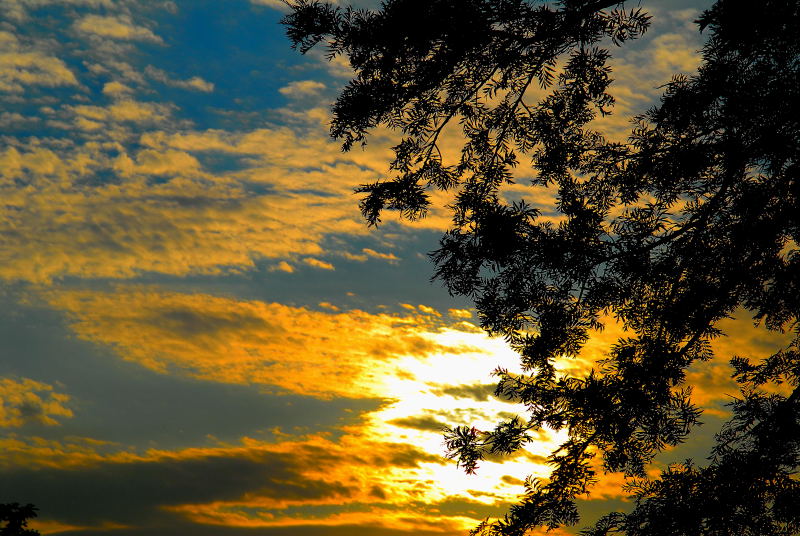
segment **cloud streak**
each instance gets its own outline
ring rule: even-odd
[[[148,28],[137,25],[127,16],[103,16],[91,14],[86,16],[75,22],[75,29],[82,34],[104,38],[133,41],[144,41],[162,44],[163,40]]]
[[[287,391],[316,397],[380,397],[385,395],[385,377],[399,373],[398,359],[408,356],[422,358],[438,353],[464,351],[458,344],[439,343],[430,337],[442,326],[427,317],[412,315],[371,314],[363,311],[325,312],[280,304],[238,300],[201,294],[184,294],[136,286],[108,293],[91,291],[54,291],[44,294],[50,305],[66,312],[73,321],[72,327],[81,338],[112,347],[125,359],[162,373],[176,373],[218,382],[272,386]]]

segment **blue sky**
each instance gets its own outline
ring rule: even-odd
[[[5,0],[0,6],[0,213],[0,502],[33,502],[40,508],[39,531],[75,535],[261,534],[268,535],[460,534],[485,516],[501,514],[528,474],[546,475],[543,459],[560,437],[546,430],[528,449],[508,461],[487,461],[477,476],[466,476],[442,456],[440,426],[466,424],[489,427],[496,418],[522,409],[489,396],[490,372],[498,365],[515,367],[514,352],[480,332],[468,301],[450,296],[434,281],[427,256],[448,224],[444,197],[429,217],[416,224],[391,218],[376,230],[363,223],[352,188],[385,175],[394,133],[376,130],[367,147],[343,154],[327,134],[328,108],[350,73],[347,61],[326,62],[320,50],[303,57],[291,49],[278,22],[285,12],[274,0],[247,1]],[[655,24],[644,39],[619,52],[614,64],[619,104],[605,128],[623,137],[631,116],[647,108],[673,73],[692,73],[702,41],[693,24],[700,4],[674,1],[651,6]],[[720,359],[695,375],[697,400],[707,407],[708,431],[719,425],[730,384],[725,362],[734,347],[766,354],[776,342],[737,329],[718,345]],[[622,504],[618,478],[611,476],[599,484],[596,499],[584,503],[587,513]],[[617,332],[613,324],[587,347],[587,355],[566,369],[587,370]],[[524,197],[547,211],[553,196],[525,185],[524,168],[508,196]],[[705,431],[680,453],[699,453],[711,432]]]

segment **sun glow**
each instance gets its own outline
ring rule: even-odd
[[[495,398],[493,373],[498,367],[520,374],[519,356],[500,338],[492,338],[467,319],[468,310],[445,315],[429,306],[403,306],[403,313],[374,312],[326,306],[322,310],[210,295],[166,292],[157,287],[119,286],[113,292],[83,291],[54,291],[43,295],[47,302],[67,312],[78,337],[113,348],[122,358],[157,373],[235,385],[256,385],[268,392],[297,393],[322,400],[344,398],[381,401],[379,405],[321,433],[287,429],[262,439],[242,438],[240,443],[220,443],[212,448],[97,459],[96,463],[191,463],[185,460],[231,458],[283,461],[284,467],[291,467],[292,481],[309,496],[252,491],[228,500],[177,504],[170,510],[197,523],[244,526],[335,525],[357,523],[398,529],[417,522],[420,530],[448,533],[467,528],[489,515],[498,515],[523,492],[525,476],[547,477],[546,457],[565,437],[548,430],[532,431],[533,439],[516,454],[482,460],[476,474],[468,475],[444,454],[443,432],[446,427],[467,426],[489,431],[501,420],[526,413],[525,407]],[[332,508],[346,504],[348,516]],[[412,520],[406,519],[408,512],[417,512]],[[439,529],[428,526],[435,520]]]
[[[424,356],[403,356],[393,363],[394,374],[384,379],[385,396],[392,402],[365,416],[367,426],[362,432],[375,440],[408,443],[428,452],[444,455],[442,431],[446,427],[466,425],[490,431],[500,419],[519,414],[524,416],[525,406],[502,401],[492,396],[493,373],[498,367],[521,373],[518,355],[500,338],[491,338],[471,324],[461,323],[459,329],[449,328],[424,335],[440,346],[458,349],[457,353],[440,353]],[[526,475],[546,476],[550,470],[543,460],[564,438],[562,434],[543,430],[535,440],[529,443],[515,456],[481,461],[477,474],[469,475],[456,466],[456,462],[442,459],[442,463],[426,462],[414,471],[416,478],[437,483],[428,492],[427,501],[437,502],[456,496],[490,505],[513,499],[524,490],[522,480]]]

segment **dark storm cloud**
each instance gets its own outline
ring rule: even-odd
[[[387,422],[397,426],[427,431],[432,431],[439,432],[447,427],[444,423],[430,416],[410,416],[408,417],[395,419]]]
[[[152,320],[154,324],[184,337],[203,336],[215,336],[227,331],[236,331],[244,329],[258,330],[263,333],[273,334],[285,331],[279,326],[272,325],[260,317],[250,314],[231,312],[224,314],[217,314],[206,312],[200,312],[185,306],[185,308],[175,308],[156,312]]]
[[[439,389],[435,391],[435,394],[452,396],[456,398],[469,398],[481,402],[489,400],[493,395],[497,384],[473,384],[471,385],[465,385],[453,386]]]
[[[392,529],[382,527],[355,525],[326,526],[322,525],[297,525],[293,526],[250,528],[192,524],[176,518],[169,523],[146,526],[132,529],[92,530],[81,530],[58,533],[62,536],[150,536],[154,533],[163,536],[317,536],[442,536],[442,531],[430,531],[415,529],[411,531]]]
[[[122,462],[104,462],[91,467],[71,469],[48,468],[34,469],[18,468],[0,472],[0,502],[32,502],[40,508],[42,517],[80,526],[94,526],[106,523],[127,524],[152,522],[175,516],[160,510],[164,506],[240,499],[245,493],[267,498],[290,500],[311,500],[350,495],[351,489],[344,485],[311,480],[300,475],[302,462],[288,454],[243,450],[227,455],[216,454]],[[313,457],[304,463],[313,463]]]

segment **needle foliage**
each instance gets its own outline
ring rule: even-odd
[[[800,535],[800,341],[797,336],[800,307],[800,185],[797,180],[800,134],[800,2],[719,0],[696,21],[706,40],[698,72],[690,76],[676,75],[665,87],[659,104],[634,119],[628,139],[616,142],[594,125],[614,107],[610,52],[645,33],[651,19],[641,6],[600,0],[527,1],[523,0],[385,0],[377,10],[361,10],[305,0],[297,0],[284,20],[290,40],[302,52],[324,45],[330,58],[344,55],[356,73],[334,104],[331,132],[348,149],[365,141],[371,129],[385,125],[402,135],[387,177],[360,187],[363,215],[373,225],[387,209],[412,219],[425,217],[435,190],[452,191],[452,225],[432,255],[436,276],[452,294],[473,298],[483,329],[503,337],[519,352],[524,374],[498,370],[497,396],[526,405],[527,415],[500,423],[492,432],[457,426],[445,435],[451,456],[470,473],[488,454],[515,452],[541,427],[566,431],[569,437],[548,459],[554,470],[548,479],[527,479],[527,491],[502,519],[482,523],[473,534],[521,536],[535,527],[555,528],[579,522],[576,499],[589,493],[601,470],[624,472],[633,501],[629,512],[613,512],[583,531],[587,535]],[[710,341],[721,334],[719,321],[745,310],[762,329],[786,331],[795,337],[787,347],[762,361],[735,356],[731,363],[741,391],[706,463],[676,463],[655,477],[646,470],[657,454],[685,440],[702,412],[692,402],[687,367],[712,358]],[[579,355],[590,334],[611,317],[627,330],[589,374],[578,376],[557,371],[556,361]],[[522,179],[553,198],[554,217],[542,217],[540,206],[508,201],[502,189]],[[461,153],[443,155],[443,138],[462,140]],[[520,161],[532,164],[534,175],[522,178],[513,172]]]

